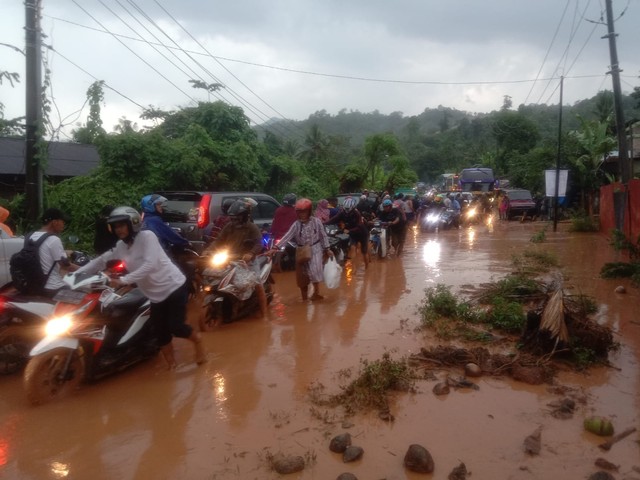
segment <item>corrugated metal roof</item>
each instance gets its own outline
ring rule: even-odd
[[[99,157],[96,147],[92,145],[86,145],[63,142],[49,142],[48,147],[49,156],[44,174],[51,176],[72,177],[87,174],[99,165]],[[25,139],[5,138],[0,138],[0,174],[25,175],[24,159]]]

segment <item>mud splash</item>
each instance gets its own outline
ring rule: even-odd
[[[304,456],[310,464],[292,479],[333,478],[348,470],[360,478],[412,479],[424,477],[406,472],[401,463],[409,444],[420,443],[429,449],[437,466],[432,478],[444,478],[462,460],[476,479],[584,478],[597,470],[593,461],[600,456],[621,467],[620,474],[633,476],[631,466],[640,464],[640,448],[635,434],[605,453],[596,447],[603,439],[583,431],[582,418],[592,414],[611,416],[618,431],[640,424],[639,374],[640,328],[637,319],[640,292],[628,286],[626,295],[614,294],[614,287],[625,282],[598,278],[600,266],[617,258],[603,236],[567,233],[561,224],[559,233],[548,233],[541,247],[556,253],[572,287],[600,301],[599,321],[612,327],[622,347],[610,356],[614,368],[596,368],[585,374],[562,372],[556,381],[585,395],[587,404],[580,404],[572,420],[553,419],[547,404],[561,397],[542,386],[531,386],[498,378],[481,378],[479,391],[457,390],[442,398],[432,395],[433,379],[418,382],[418,393],[396,395],[391,406],[395,422],[383,422],[374,411],[349,418],[346,425],[339,411],[314,407],[306,398],[310,384],[323,384],[328,391],[337,391],[341,369],[357,368],[361,358],[378,359],[386,352],[398,358],[437,344],[429,334],[415,331],[419,321],[416,310],[426,287],[445,282],[456,291],[462,286],[499,278],[509,272],[511,256],[531,246],[530,239],[544,225],[512,223],[428,235],[411,231],[404,257],[374,262],[366,272],[358,257],[347,266],[341,289],[327,292],[324,302],[302,303],[291,272],[278,274],[270,320],[248,319],[222,327],[204,335],[210,363],[200,369],[191,363],[193,351],[186,342],[176,341],[178,359],[185,364],[176,372],[167,372],[160,357],[96,384],[83,386],[76,394],[60,402],[36,408],[26,406],[20,376],[0,377],[0,477],[10,479],[119,478],[214,479],[281,478],[267,467],[268,451]],[[356,444],[364,448],[364,458],[353,464],[344,464],[341,457],[328,450],[329,439],[348,430]],[[542,426],[542,450],[540,456],[530,457],[522,449],[523,439]],[[198,307],[192,304],[191,319],[197,324]],[[446,372],[435,371],[440,379]]]

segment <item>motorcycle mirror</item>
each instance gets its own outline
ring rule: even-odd
[[[68,238],[68,242],[72,244],[76,244],[79,243],[79,237],[76,235],[70,235]]]

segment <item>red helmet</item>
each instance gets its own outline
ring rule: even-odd
[[[312,208],[312,203],[310,199],[304,198],[300,198],[295,204],[295,209],[298,210],[311,210]]]

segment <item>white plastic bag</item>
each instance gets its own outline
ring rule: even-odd
[[[324,278],[324,282],[327,288],[331,289],[335,289],[339,287],[342,268],[336,261],[334,257],[330,257],[324,266],[323,274]]]

